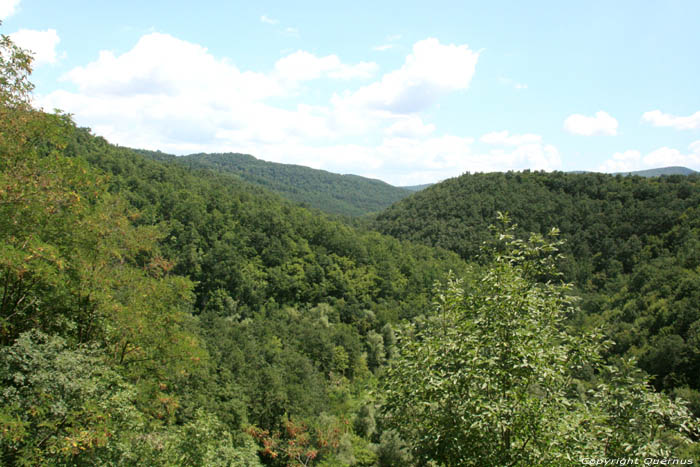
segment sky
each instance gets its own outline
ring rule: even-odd
[[[518,170],[586,170],[612,172],[671,166],[700,167],[700,1],[684,1],[439,1],[271,2],[149,0],[145,1],[0,0],[0,32],[34,53],[35,107],[71,113],[75,121],[115,144],[181,155],[202,152],[241,152],[267,160],[380,179],[401,186],[435,182],[465,173]]]

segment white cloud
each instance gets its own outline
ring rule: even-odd
[[[617,172],[627,172],[637,170],[643,167],[641,153],[637,150],[626,150],[628,151],[614,153],[612,157],[599,166],[598,170],[602,172],[608,172],[612,173]]]
[[[381,80],[364,87],[354,93],[336,97],[335,101],[337,105],[344,105],[375,110],[382,110],[398,114],[404,114],[416,112],[429,108],[440,98],[454,91],[466,89],[474,74],[479,53],[471,50],[465,45],[443,45],[436,39],[430,38],[415,43],[412,51],[401,68],[384,75]]]
[[[625,172],[655,168],[674,166],[685,166],[696,170],[700,169],[700,141],[695,141],[689,145],[690,153],[684,154],[675,148],[662,147],[650,152],[644,156],[637,150],[630,150],[613,154],[612,158],[604,162],[597,170],[604,172]]]
[[[418,116],[412,115],[405,116],[402,116],[394,123],[385,130],[385,135],[392,137],[419,138],[425,137],[433,133],[436,128],[434,124],[425,124]]]
[[[275,25],[279,23],[279,20],[272,18],[269,17],[263,14],[260,18],[260,21],[267,24]]]
[[[372,47],[372,50],[379,51],[385,51],[390,49],[394,47],[393,44],[383,44],[381,45],[380,45]]]
[[[77,86],[78,92],[57,91],[45,96],[38,96],[37,103],[45,108],[60,108],[74,114],[79,124],[90,126],[98,133],[117,144],[183,153],[206,150],[234,150],[251,142],[255,144],[280,144],[302,140],[332,138],[336,132],[329,124],[332,119],[327,108],[300,105],[293,109],[278,108],[263,102],[269,97],[290,95],[290,80],[312,79],[317,77],[348,78],[368,75],[377,65],[370,63],[345,65],[335,56],[319,57],[300,51],[279,61],[274,72],[266,74],[240,70],[228,61],[216,58],[203,47],[165,34],[153,33],[142,37],[132,49],[120,55],[103,50],[95,61],[69,71],[63,79]]]
[[[700,152],[696,152],[689,154],[682,154],[679,150],[666,147],[662,147],[647,154],[644,158],[644,164],[648,167],[684,166],[689,166],[695,168],[700,167]]]
[[[48,63],[51,64],[57,61],[57,55],[56,48],[60,41],[60,39],[55,29],[50,29],[43,31],[23,29],[9,35],[14,43],[24,49],[31,51],[34,57],[34,65],[37,66]]]
[[[74,114],[78,123],[90,126],[114,143],[154,149],[158,148],[182,153],[205,142],[216,141],[216,132],[245,126],[247,118],[260,113],[259,101],[267,97],[284,94],[284,89],[273,79],[261,73],[244,72],[225,60],[216,59],[201,46],[180,40],[165,34],[154,33],[142,37],[130,51],[118,56],[108,51],[100,52],[98,59],[84,66],[75,68],[66,74],[63,79],[77,86],[79,92],[57,91],[45,96],[38,96],[37,103],[46,108],[60,108]]]
[[[679,130],[700,129],[700,111],[686,117],[675,116],[670,114],[663,113],[659,110],[652,111],[646,112],[641,116],[643,120],[650,123],[655,126],[660,127],[671,127]]]
[[[109,51],[101,51],[97,60],[83,67],[77,67],[66,74],[64,78],[76,84],[82,93],[93,96],[108,95],[119,97],[132,97],[137,95],[160,96],[183,96],[197,100],[205,100],[221,105],[242,100],[249,101],[283,93],[276,81],[260,73],[242,72],[225,60],[217,60],[204,47],[177,39],[167,34],[152,33],[142,37],[130,51],[118,56]]]
[[[476,151],[473,146],[474,138],[449,135],[422,138],[393,136],[384,137],[378,145],[342,144],[314,146],[292,144],[285,146],[285,157],[308,166],[340,173],[351,173],[380,178],[398,186],[433,182],[460,175],[465,172],[486,172],[523,169],[552,170],[561,168],[561,158],[556,148],[550,145],[530,144],[507,150]],[[248,147],[244,150],[264,159],[282,162],[279,148],[274,145]]]
[[[598,111],[594,117],[589,117],[579,114],[573,114],[566,118],[564,123],[564,127],[569,133],[587,136],[598,134],[609,135],[613,136],[617,134],[617,130],[618,124],[617,120],[604,111]]]
[[[295,85],[310,79],[366,77],[377,68],[374,63],[345,64],[335,55],[319,57],[304,51],[294,52],[276,62],[268,73],[241,70],[228,60],[215,57],[204,47],[164,34],[153,33],[143,36],[132,49],[122,54],[103,50],[93,62],[73,69],[64,76],[64,82],[76,87],[75,91],[63,89],[38,98],[38,103],[46,108],[60,108],[74,114],[78,124],[89,126],[113,143],[180,154],[199,152],[246,152],[266,160],[301,164],[338,172],[380,177],[395,184],[411,184],[436,181],[468,171],[489,171],[526,168],[550,170],[561,167],[559,153],[553,146],[544,144],[538,135],[501,132],[481,138],[501,146],[475,148],[475,138],[438,133],[436,126],[419,113],[406,111],[408,107],[422,109],[435,102],[436,98],[468,87],[478,55],[464,46],[442,45],[435,39],[418,42],[402,67],[386,74],[373,85],[336,95],[324,104],[291,106],[288,98],[316,90]],[[391,106],[376,108],[366,96],[378,96],[387,91]],[[429,89],[431,100],[416,102],[420,89]],[[398,92],[388,86],[394,83],[399,85]],[[335,81],[350,86],[349,81]]]
[[[20,0],[0,0],[0,20],[3,20],[9,17],[15,13],[20,2]]]
[[[505,131],[486,133],[479,139],[484,143],[496,145],[517,146],[528,144],[539,143],[542,139],[540,135],[532,134],[510,135],[508,131],[504,130]]]
[[[368,78],[372,76],[378,68],[378,64],[371,62],[362,62],[356,65],[351,65],[343,64],[339,58],[335,55],[330,55],[323,57],[318,57],[306,51],[299,50],[281,59],[275,64],[275,68],[281,78],[285,80],[294,81],[303,81],[317,79],[323,76],[339,79]]]
[[[297,28],[291,27],[286,27],[284,30],[284,31],[287,35],[294,36],[299,36],[299,31]]]

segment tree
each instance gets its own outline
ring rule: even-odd
[[[399,353],[386,371],[384,413],[387,425],[412,445],[414,457],[421,463],[435,461],[443,465],[515,465],[558,464],[576,459],[578,455],[661,455],[667,453],[659,440],[668,430],[675,430],[675,436],[686,441],[692,424],[686,409],[651,391],[648,385],[638,374],[607,378],[588,395],[576,389],[587,383],[577,380],[592,367],[599,375],[616,374],[613,367],[602,365],[600,336],[574,336],[566,331],[565,318],[574,311],[574,299],[570,294],[571,286],[560,282],[556,264],[559,242],[554,229],[550,240],[534,233],[527,241],[517,239],[507,216],[498,215],[502,225],[495,248],[486,253],[493,258],[481,274],[466,282],[449,276],[446,286],[438,288],[434,315],[423,326],[409,325],[399,338]],[[624,422],[656,427],[630,436],[620,435],[613,429]]]
[[[207,355],[192,328],[196,322],[189,313],[193,299],[193,284],[189,279],[171,274],[173,263],[160,255],[160,242],[165,232],[160,226],[134,224],[138,216],[121,197],[108,193],[104,179],[82,159],[67,157],[64,153],[76,129],[68,115],[46,114],[29,106],[31,58],[3,35],[0,40],[0,449],[1,463],[15,465],[104,464],[93,456],[121,450],[121,440],[130,439],[172,421],[182,392],[194,373],[201,372]]]
[[[38,331],[30,331],[21,335],[12,346],[0,348],[0,414],[0,460],[5,465],[47,465],[74,464],[80,459],[88,463],[95,462],[106,452],[108,444],[121,435],[127,426],[136,426],[141,422],[140,415],[133,407],[135,390],[106,364],[106,360],[99,350],[85,346],[72,350],[62,338],[44,334]]]

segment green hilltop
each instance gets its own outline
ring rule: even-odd
[[[467,174],[436,184],[394,205],[375,217],[373,227],[384,234],[454,251],[467,261],[484,261],[480,246],[493,240],[490,227],[498,212],[507,212],[522,236],[531,231],[544,234],[556,226],[565,242],[561,249],[564,255],[559,266],[566,280],[573,282],[582,298],[580,314],[571,318],[581,326],[603,325],[609,337],[616,341],[612,353],[638,358],[641,367],[655,376],[654,386],[671,392],[688,386],[693,391],[696,413],[700,414],[700,342],[696,337],[700,321],[700,174],[653,177],[624,177],[597,173],[527,172]]]
[[[246,181],[278,193],[287,198],[302,204],[328,213],[346,216],[360,216],[381,211],[395,202],[410,195],[412,191],[390,185],[382,181],[354,175],[342,175],[297,165],[268,162],[256,158],[250,155],[234,153],[216,154],[195,154],[179,157],[147,151],[139,151],[144,155],[178,163],[191,168],[209,169],[222,173],[235,175]]]

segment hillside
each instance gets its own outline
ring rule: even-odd
[[[278,193],[287,198],[302,204],[328,213],[349,216],[361,216],[369,213],[378,212],[412,193],[408,190],[393,186],[381,181],[353,175],[342,175],[297,165],[275,163],[263,161],[249,155],[233,153],[219,154],[196,154],[180,157],[171,156],[161,153],[140,150],[142,154],[162,160],[170,160],[192,168],[207,168],[223,173],[233,174],[246,181]]]
[[[605,323],[608,334],[617,342],[613,352],[639,358],[642,367],[657,377],[654,383],[657,388],[671,389],[687,385],[700,390],[700,343],[696,337],[700,322],[700,175],[654,177],[623,177],[593,173],[579,174],[533,172],[465,175],[442,182],[401,201],[376,217],[373,227],[386,234],[452,250],[468,260],[479,259],[480,245],[491,240],[490,227],[498,211],[507,212],[522,233],[531,232],[546,233],[552,226],[560,229],[566,257],[560,264],[566,279],[575,283],[584,298],[582,304],[585,314],[573,318],[580,323]]]
[[[691,169],[684,167],[673,166],[671,167],[667,167],[650,169],[637,171],[627,172],[622,172],[614,173],[613,176],[618,174],[628,176],[655,177],[659,176],[678,175],[689,175],[697,173],[697,172]]]
[[[395,345],[394,330],[400,321],[429,313],[433,283],[452,270],[464,273],[466,265],[456,254],[353,228],[291,202],[233,174],[184,166],[166,158],[155,160],[130,149],[115,146],[74,125],[69,117],[35,113],[28,135],[11,148],[17,156],[2,158],[0,267],[3,273],[2,333],[0,337],[0,382],[19,391],[24,366],[8,374],[16,358],[40,358],[28,371],[40,374],[31,390],[67,392],[69,400],[44,401],[40,412],[26,419],[26,426],[12,446],[1,443],[4,463],[24,458],[26,452],[46,453],[32,444],[43,439],[46,423],[59,423],[52,412],[67,404],[75,417],[67,427],[53,425],[70,447],[72,430],[105,430],[119,442],[106,452],[102,433],[80,445],[93,464],[108,464],[114,459],[139,459],[139,465],[177,465],[185,455],[213,455],[255,456],[254,433],[279,433],[289,423],[335,432],[367,402],[366,385],[372,385]],[[7,398],[3,392],[0,401],[13,414],[27,414],[30,395]],[[74,378],[77,389],[67,390],[55,382],[55,367]],[[207,439],[191,453],[183,429]],[[113,417],[104,428],[92,419],[103,413]],[[369,450],[369,440],[357,438],[355,444]],[[338,449],[326,448],[323,455],[330,459]],[[100,397],[115,397],[92,409]],[[244,436],[243,429],[251,426],[259,431]],[[70,371],[54,361],[65,358]],[[117,417],[116,411],[128,413],[126,421]],[[193,465],[210,465],[204,461],[186,461]]]
[[[120,147],[77,127],[68,113],[45,113],[32,108],[31,56],[0,36],[0,389],[0,465],[260,466],[561,465],[599,453],[610,458],[698,458],[700,427],[681,398],[698,414],[700,263],[698,176],[643,178],[530,173],[471,176],[435,185],[397,204],[376,218],[378,227],[395,226],[395,236],[417,227],[421,243],[443,242],[461,254],[362,228],[355,228],[316,209],[308,209],[238,175],[211,164]],[[560,263],[558,238],[526,233],[495,210],[504,204],[536,231],[558,222],[567,235],[569,260]],[[571,285],[561,281],[561,274],[583,281],[584,309]],[[655,377],[656,392],[635,362],[634,357]],[[472,236],[445,237],[445,225]],[[477,258],[469,254],[483,238],[487,242]],[[602,326],[617,342],[604,341],[597,328]],[[484,234],[486,222],[499,226]]]

